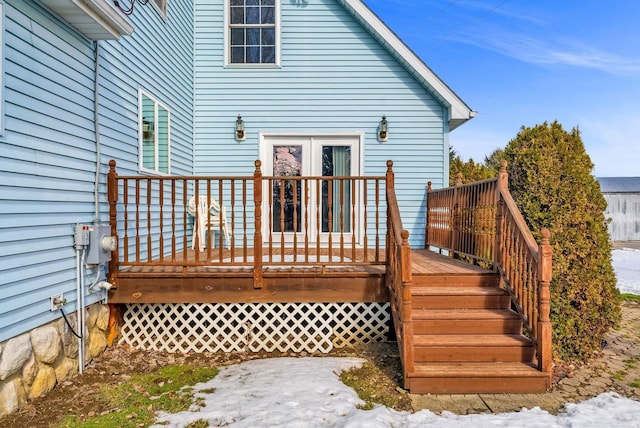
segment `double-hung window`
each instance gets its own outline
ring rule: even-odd
[[[228,64],[279,64],[279,22],[278,0],[228,0],[228,10],[227,14],[228,26]]]
[[[170,113],[169,109],[144,91],[140,90],[139,95],[139,148],[140,170],[151,173],[170,174]]]

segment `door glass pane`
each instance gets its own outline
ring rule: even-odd
[[[158,157],[158,170],[165,173],[169,173],[169,112],[164,108],[158,105],[158,129],[157,133]]]
[[[279,180],[274,180],[272,189],[273,193],[273,199],[272,204],[273,210],[272,219],[274,232],[301,232],[301,206],[302,197],[301,190],[301,181],[283,178]],[[273,145],[273,175],[277,177],[297,177],[302,176],[302,146],[296,145]]]
[[[322,232],[337,232],[350,233],[352,224],[351,213],[352,205],[351,184],[351,180],[337,179],[323,180],[322,185]],[[322,149],[322,176],[329,177],[345,177],[351,175],[351,146],[324,146]]]

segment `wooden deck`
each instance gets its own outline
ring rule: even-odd
[[[263,288],[254,289],[253,266],[232,266],[216,265],[220,251],[215,249],[212,266],[160,266],[156,265],[134,266],[123,269],[118,273],[118,287],[109,291],[109,303],[232,303],[295,302],[384,302],[389,300],[388,290],[385,285],[385,269],[384,260],[380,260],[380,264],[306,265],[301,254],[294,261],[292,251],[286,251],[284,261],[281,254],[271,256],[274,263],[265,262],[263,268]],[[412,250],[412,267],[414,280],[418,284],[428,282],[429,278],[444,276],[450,278],[468,275],[487,274],[491,271],[426,250]],[[187,255],[189,261],[196,259],[196,251],[188,250]],[[222,254],[223,258],[231,257],[231,250],[223,249]],[[250,264],[252,255],[250,250],[245,257]],[[202,260],[202,252],[198,256]]]
[[[264,177],[257,160],[253,176],[229,177],[162,177],[118,176],[112,160],[107,180],[111,233],[119,242],[109,264],[108,279],[115,286],[109,292],[109,302],[150,304],[215,303],[229,304],[256,303],[369,303],[389,302],[391,325],[397,338],[405,387],[414,393],[469,393],[544,392],[551,384],[551,331],[550,314],[551,249],[548,230],[541,231],[542,241],[537,244],[508,191],[508,176],[504,162],[498,178],[448,188],[428,191],[425,248],[440,248],[455,259],[424,249],[410,249],[409,232],[403,228],[394,182],[393,162],[388,161],[385,177]],[[227,208],[230,238],[203,233],[199,221],[210,214],[189,211],[190,199],[199,200],[201,194]],[[324,203],[318,189],[341,188],[338,194],[328,190]],[[361,194],[362,204],[357,204],[355,194]],[[276,200],[292,202],[286,208]],[[186,248],[207,247],[197,252]],[[491,266],[491,271],[476,265]]]

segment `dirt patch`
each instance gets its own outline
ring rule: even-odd
[[[168,365],[190,365],[196,367],[219,367],[253,359],[279,357],[297,357],[310,356],[306,353],[234,354],[212,353],[171,354],[151,351],[137,351],[123,344],[108,349],[89,364],[84,373],[63,382],[47,395],[33,400],[13,414],[0,419],[0,427],[18,427],[47,428],[59,424],[61,420],[72,414],[77,422],[114,410],[101,395],[101,386],[122,384],[130,379],[132,375],[150,373]],[[623,305],[623,320],[619,329],[609,333],[606,338],[606,347],[587,364],[567,364],[557,365],[554,375],[554,395],[562,402],[572,402],[581,401],[602,392],[613,391],[632,398],[640,399],[640,304],[626,301]],[[369,361],[377,369],[369,371],[372,377],[363,381],[383,389],[386,397],[397,396],[397,410],[405,410],[407,405],[406,392],[399,388],[402,384],[401,371],[396,342],[387,342],[356,349],[335,350],[327,356],[359,356]],[[598,383],[602,388],[593,388]]]
[[[135,350],[126,345],[119,345],[108,349],[89,364],[82,375],[77,375],[57,385],[55,389],[46,395],[31,401],[12,414],[0,419],[0,427],[43,428],[56,427],[66,416],[73,415],[75,421],[80,422],[92,417],[112,411],[111,405],[101,395],[101,387],[105,385],[118,385],[128,381],[132,375],[150,373],[168,365],[190,365],[196,367],[219,367],[253,359],[283,357],[306,357],[309,353],[203,353],[173,354],[161,352]],[[377,373],[385,379],[384,386],[402,399],[400,392],[394,390],[401,382],[401,372],[396,343],[390,342],[367,346],[360,349],[351,349],[335,350],[323,356],[363,357],[380,369]]]
[[[625,248],[634,249],[640,249],[640,241],[636,240],[637,241],[614,241],[612,242],[614,250],[615,249],[621,249]]]

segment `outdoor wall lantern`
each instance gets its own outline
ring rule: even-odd
[[[378,141],[380,142],[384,142],[388,141],[388,123],[385,115],[383,115],[378,127]]]
[[[246,139],[245,132],[244,123],[241,116],[239,115],[238,114],[235,124],[235,137],[236,141],[243,141]]]
[[[143,128],[142,126],[143,134],[143,141],[153,141],[154,137],[153,127],[152,126],[151,122],[143,118]]]

